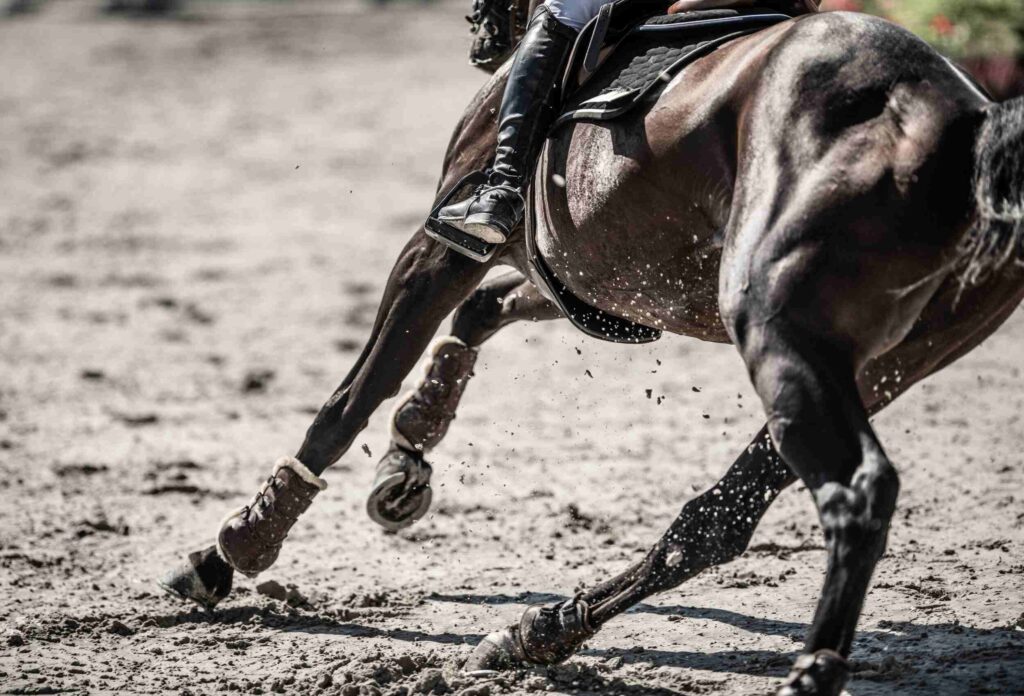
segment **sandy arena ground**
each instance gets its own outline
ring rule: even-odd
[[[435,506],[429,518],[399,535],[384,535],[362,511],[375,463],[386,447],[386,404],[346,457],[326,475],[331,485],[295,529],[278,564],[260,579],[294,585],[288,602],[262,595],[246,579],[215,614],[185,606],[155,589],[153,578],[212,537],[224,512],[248,499],[279,455],[294,452],[308,424],[362,346],[391,262],[428,207],[451,126],[484,77],[464,62],[469,40],[462,2],[377,9],[345,2],[295,5],[224,3],[200,8],[192,21],[136,22],[97,16],[91,3],[59,2],[40,14],[0,23],[0,674],[2,693],[324,693],[365,696],[456,693],[473,696],[525,691],[740,695],[769,693],[799,650],[822,581],[824,553],[807,491],[788,490],[768,514],[748,554],[616,619],[567,665],[472,683],[456,671],[481,636],[516,618],[526,604],[568,595],[625,567],[658,537],[684,501],[714,481],[759,427],[762,416],[734,350],[673,337],[642,349],[593,342],[562,323],[512,327],[486,348],[450,438],[435,453]],[[851,694],[1024,694],[1024,400],[1020,375],[1024,318],[1018,313],[999,334],[965,360],[913,390],[876,421],[905,485],[890,542],[861,622]]]

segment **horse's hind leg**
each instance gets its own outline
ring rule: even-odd
[[[687,502],[674,522],[643,559],[615,577],[569,600],[545,607],[535,606],[527,609],[515,626],[487,636],[480,644],[465,666],[470,671],[502,669],[523,664],[553,664],[568,658],[605,623],[648,596],[676,586],[706,569],[732,560],[744,552],[761,517],[782,490],[795,480],[794,475],[777,454],[768,436],[767,428],[763,428],[720,480],[699,496]]]
[[[830,210],[810,216],[800,204],[781,205],[774,225],[765,231],[762,215],[740,216],[723,260],[720,299],[722,318],[744,360],[767,414],[769,431],[780,455],[811,491],[825,536],[828,564],[824,586],[802,655],[779,693],[788,696],[838,696],[848,677],[847,657],[875,565],[884,552],[899,489],[898,476],[870,424],[856,374],[872,358],[883,353],[906,336],[943,279],[949,237],[940,230],[933,240],[911,245],[887,216],[910,222],[912,215],[897,216],[898,205],[883,205],[870,193],[834,201]]]
[[[458,404],[471,377],[479,346],[503,327],[516,321],[553,319],[563,316],[557,307],[543,296],[535,286],[520,273],[514,271],[484,282],[456,311],[450,335],[436,339],[426,358],[424,374],[416,386],[400,398],[391,416],[392,445],[379,463],[373,489],[367,501],[368,515],[391,532],[410,525],[426,513],[431,499],[429,481],[431,470],[423,456],[441,442],[454,418]]]
[[[844,351],[777,319],[757,326],[758,319],[742,320],[740,348],[769,416],[769,429],[781,455],[810,489],[818,509],[828,552],[828,568],[823,591],[806,643],[805,655],[799,659],[782,694],[839,694],[848,674],[845,656],[849,653],[857,622],[876,562],[882,556],[899,488],[898,477],[869,424],[867,413],[860,400],[850,359]]]
[[[641,561],[614,578],[583,594],[581,600],[587,604],[591,626],[596,628],[649,596],[677,586],[708,568],[726,563],[741,556],[745,551],[761,518],[782,490],[795,481],[795,477],[776,452],[768,434],[767,427],[763,427],[722,478],[697,497],[687,502],[669,528]]]
[[[775,449],[766,424],[721,479],[702,494],[686,503],[676,520],[643,559],[620,574],[570,600],[544,608],[529,607],[515,627],[487,636],[467,664],[467,669],[497,669],[523,662],[556,661],[567,658],[604,624],[651,595],[671,589],[711,567],[731,561],[743,553],[760,519],[781,491],[797,479]],[[964,344],[950,339],[945,351],[932,341],[937,327],[961,339],[969,333],[947,326],[944,308],[915,326],[914,332],[896,348],[868,364],[859,376],[860,390],[872,414],[879,411],[921,379],[964,354],[980,340],[980,336]],[[567,609],[584,618],[577,624],[549,620]],[[886,383],[884,392],[876,389],[880,376],[898,374],[902,379]],[[577,631],[577,625],[586,623],[585,631]]]

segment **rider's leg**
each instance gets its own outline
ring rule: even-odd
[[[504,326],[517,321],[540,321],[562,317],[560,310],[520,273],[514,271],[484,282],[456,311],[450,335],[437,338],[427,356],[423,377],[416,386],[400,398],[392,414],[391,425],[392,445],[379,463],[373,489],[367,501],[367,513],[378,524],[392,531],[409,526],[425,514],[431,502],[430,477],[431,469],[424,459],[425,454],[439,444],[455,417],[456,409],[473,372],[479,346]]]
[[[546,4],[537,9],[517,50],[509,74],[499,115],[496,156],[486,185],[479,189],[467,200],[444,207],[438,212],[438,219],[490,243],[503,243],[521,222],[524,208],[523,194],[535,159],[551,124],[556,87],[578,30],[559,20]],[[581,7],[569,20],[577,24],[594,0],[563,0],[560,7]]]
[[[597,16],[602,6],[606,4],[611,0],[546,0],[544,4],[555,18],[562,24],[578,32],[592,19]]]

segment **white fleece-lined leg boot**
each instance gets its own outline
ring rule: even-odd
[[[235,569],[251,577],[267,569],[276,561],[284,539],[301,514],[308,508],[315,496],[327,486],[326,482],[314,474],[298,460],[292,457],[284,457],[277,462],[273,472],[248,505],[230,514],[223,522],[217,539],[219,555]]]

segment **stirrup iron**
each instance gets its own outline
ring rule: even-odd
[[[439,211],[455,199],[459,193],[466,189],[474,190],[479,186],[487,183],[488,177],[486,171],[475,171],[465,176],[446,193],[431,211],[425,223],[425,231],[428,236],[456,252],[481,263],[488,262],[501,245],[487,242],[469,234],[438,218]]]

